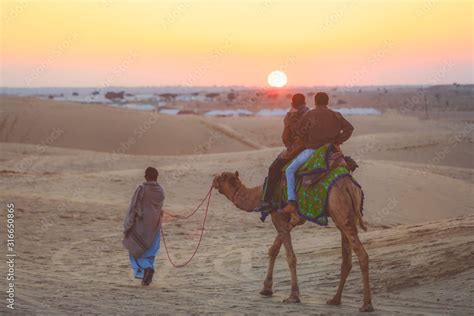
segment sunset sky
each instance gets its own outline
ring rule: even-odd
[[[267,86],[267,75],[275,69],[286,72],[289,86],[334,85],[474,83],[473,18],[473,1],[356,1],[352,2],[330,1],[274,1],[270,0],[242,1],[123,1],[117,0],[77,1],[19,1],[1,0],[1,86],[29,87],[48,86],[138,86],[183,85],[191,86],[226,85]]]

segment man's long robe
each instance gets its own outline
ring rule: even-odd
[[[138,186],[133,195],[130,204],[124,223],[124,232],[123,245],[129,252],[131,264],[136,278],[142,278],[144,269],[149,268],[154,268],[154,259],[160,247],[160,233],[162,214],[162,209],[164,198],[164,189],[155,181],[148,181]]]

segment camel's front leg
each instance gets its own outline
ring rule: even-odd
[[[272,296],[273,294],[272,288],[273,282],[273,274],[275,262],[280,250],[282,244],[282,240],[279,235],[277,235],[272,246],[269,249],[268,256],[269,254],[269,264],[267,274],[264,282],[264,286],[262,291],[260,293],[261,295],[266,296]]]
[[[297,278],[297,272],[296,268],[297,262],[296,256],[294,252],[291,239],[290,231],[288,228],[288,231],[284,231],[280,233],[281,238],[286,251],[287,259],[291,275],[291,293],[289,297],[282,302],[289,303],[299,303],[300,301],[299,294],[299,290]]]

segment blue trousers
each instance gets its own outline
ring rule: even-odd
[[[305,149],[293,160],[286,170],[287,187],[288,201],[296,201],[296,173],[299,168],[310,158],[315,151],[314,149]]]
[[[157,232],[156,236],[152,244],[140,257],[136,258],[130,255],[129,254],[131,266],[133,270],[135,278],[140,279],[144,278],[144,270],[148,268],[154,269],[155,264],[155,257],[158,252],[160,248],[160,232]]]

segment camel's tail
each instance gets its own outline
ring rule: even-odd
[[[367,231],[367,227],[362,218],[362,213],[364,198],[364,194],[361,187],[356,183],[354,182],[351,190],[347,190],[350,192],[348,192],[351,198],[353,209],[355,213],[356,217],[356,220],[362,230]]]

